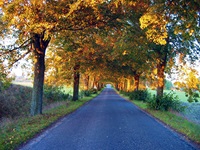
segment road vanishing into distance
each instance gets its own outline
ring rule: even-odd
[[[105,88],[101,94],[73,113],[65,117],[54,125],[54,126],[47,130],[37,137],[28,142],[21,150],[193,150],[198,148],[193,145],[182,138],[181,136],[162,124],[139,109],[130,102],[126,100],[121,97],[111,88]]]

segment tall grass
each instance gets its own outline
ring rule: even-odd
[[[18,85],[11,84],[11,86],[7,89],[3,91],[0,92],[0,118],[5,117],[11,117],[28,115],[30,107],[30,102],[31,98],[32,88],[30,87],[26,87]]]
[[[22,116],[28,116],[30,111],[31,100],[32,94],[32,87],[28,86],[17,85],[15,84],[11,84],[11,86],[7,89],[3,91],[0,92],[0,119],[4,117],[8,118],[12,118]],[[69,94],[66,94],[61,88],[57,87],[48,86],[44,86],[44,93],[43,102],[44,106],[50,105],[51,103],[63,101],[68,100],[68,98],[70,98]]]

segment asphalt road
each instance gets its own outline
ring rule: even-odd
[[[161,123],[157,121],[137,108],[136,106],[117,95],[114,90],[110,88],[106,88],[100,95],[73,113],[69,115],[60,121],[54,126],[46,131],[36,138],[32,140],[26,145],[20,149],[25,150],[191,150],[196,148],[193,145],[189,143],[176,133],[166,127]]]

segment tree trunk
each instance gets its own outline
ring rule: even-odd
[[[138,91],[139,89],[139,81],[140,75],[139,74],[135,74],[134,77],[134,91]]]
[[[76,64],[74,67],[74,76],[73,91],[73,96],[72,100],[74,101],[78,100],[79,94],[79,87],[80,75],[79,71],[80,65]]]
[[[162,97],[163,96],[164,84],[165,75],[164,74],[166,64],[165,63],[161,61],[161,63],[160,61],[157,65],[157,79],[158,77],[157,82],[157,97]]]
[[[129,91],[127,89],[127,79],[125,79],[124,82],[124,86],[125,92]]]
[[[92,88],[97,89],[97,84],[98,82],[95,76],[94,75],[94,79]]]
[[[169,38],[167,38],[167,44],[160,47],[159,45],[157,53],[158,55],[157,61],[158,59],[157,66],[157,101],[158,103],[158,98],[162,97],[163,96],[164,84],[165,75],[164,74],[167,63],[168,52]]]
[[[89,90],[89,75],[85,75],[84,82],[84,90]]]
[[[116,81],[115,86],[116,90],[119,91],[119,83],[117,82]]]
[[[32,95],[31,108],[31,115],[33,116],[38,114],[42,114],[43,95],[43,93],[44,78],[45,66],[45,52],[48,45],[50,41],[50,39],[46,40],[44,40],[44,34],[35,34],[33,35],[34,57],[34,62],[35,60],[34,69],[34,79]]]
[[[97,83],[97,90],[100,91],[101,87],[101,85],[98,81]]]
[[[127,79],[127,92],[130,92],[131,88],[131,86],[130,81],[131,83],[130,79]]]

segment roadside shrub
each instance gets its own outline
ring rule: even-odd
[[[31,98],[32,90],[32,88],[18,85],[15,85],[11,84],[11,86],[7,89],[3,91],[0,92],[0,118],[3,117],[10,117],[21,116],[28,115],[29,114]]]
[[[127,92],[120,90],[119,93],[125,95],[127,95],[125,93]]]
[[[63,101],[69,99],[70,95],[65,93],[65,90],[64,92],[63,87],[53,86],[48,85],[44,85],[44,98],[46,103],[49,103],[57,101]]]
[[[79,98],[88,97],[92,94],[91,93],[89,90],[82,90],[79,94]]]
[[[121,91],[120,90],[120,94],[122,94],[126,96],[129,96],[131,92]]]
[[[91,92],[88,90],[83,90],[84,97],[85,96],[87,97],[91,95]]]
[[[146,90],[137,90],[139,91],[134,91],[129,93],[129,98],[132,100],[147,101],[147,100],[150,95],[150,93]]]
[[[154,94],[153,97],[150,97],[147,102],[148,104],[147,106],[151,109],[164,111],[168,111],[170,109],[180,112],[180,111],[184,111],[184,109],[185,107],[181,105],[181,103],[178,98],[175,94],[171,92],[172,93],[165,94],[161,97],[156,97]]]
[[[200,98],[199,93],[195,92],[197,91],[193,92],[191,89],[189,92],[184,95],[189,98],[188,99],[187,98],[188,102],[192,103],[190,102],[198,102],[198,98]]]
[[[88,91],[92,94],[97,94],[98,90],[96,88],[92,88]]]
[[[0,63],[1,61],[0,66],[0,91],[1,93],[4,89],[5,90],[10,87],[11,83],[11,81],[14,79],[9,77],[8,76],[9,72],[8,72],[4,66],[3,67],[1,60]]]
[[[4,117],[13,118],[19,116],[25,116],[29,115],[30,111],[31,102],[32,94],[32,88],[30,87],[12,84],[11,83],[10,87],[0,92],[0,118]],[[61,87],[49,86],[45,85],[44,88],[44,97],[43,102],[44,100],[44,106],[54,102],[61,101],[63,101],[71,98],[71,96],[70,95],[65,93],[63,89]]]

